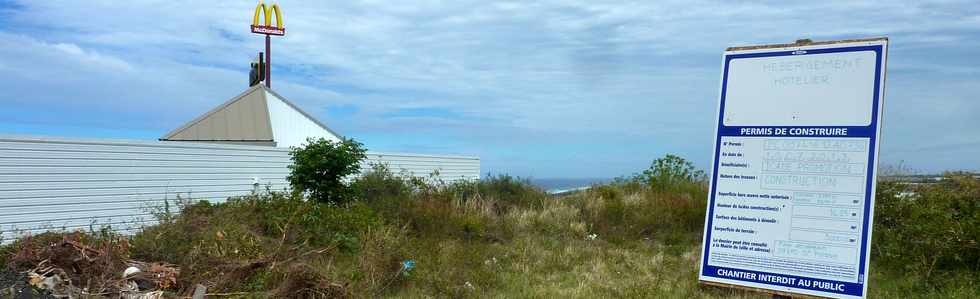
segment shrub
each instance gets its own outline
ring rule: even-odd
[[[480,198],[488,198],[496,200],[501,207],[501,212],[515,207],[530,208],[539,208],[544,200],[550,199],[546,192],[535,186],[527,179],[505,175],[489,175],[476,183],[476,191]]]
[[[607,184],[613,186],[617,187],[626,193],[630,194],[639,192],[643,190],[646,184],[645,180],[639,179],[639,175],[633,177],[625,176],[617,177]]]
[[[385,165],[374,165],[371,170],[354,181],[352,185],[365,204],[378,212],[387,223],[409,227],[413,233],[426,236],[451,237],[472,240],[500,240],[506,238],[509,234],[507,227],[501,220],[503,214],[513,209],[539,207],[549,196],[526,180],[508,176],[491,176],[479,181],[462,181],[447,183],[435,180],[393,174]]]
[[[874,239],[872,253],[883,262],[892,266],[903,268],[910,273],[918,273],[928,280],[936,282],[944,280],[933,277],[938,273],[942,274],[963,270],[980,271],[980,179],[974,178],[971,174],[959,173],[946,173],[940,182],[925,184],[906,184],[901,182],[885,181],[879,183],[876,196]]]
[[[704,172],[695,168],[692,163],[676,155],[668,154],[665,157],[654,160],[649,168],[645,170],[639,175],[639,179],[655,190],[663,192],[685,192],[696,191],[702,189],[703,182],[706,178]]]
[[[670,245],[675,244],[685,246],[698,240],[703,228],[707,202],[707,186],[704,172],[696,169],[691,162],[674,155],[667,156],[654,160],[649,169],[629,177],[618,178],[607,184],[593,186],[587,192],[561,200],[575,200],[590,229],[612,241],[636,238],[656,239]]]
[[[369,207],[361,203],[354,203],[348,207],[342,208],[325,205],[314,205],[312,211],[304,216],[297,227],[303,230],[302,237],[312,245],[319,246],[335,244],[340,248],[349,252],[354,252],[358,250],[359,241],[358,236],[363,232],[381,224],[381,218]]]
[[[687,194],[655,191],[651,189],[637,189],[629,184],[612,184],[594,186],[586,192],[562,198],[562,201],[575,203],[580,210],[583,218],[589,224],[590,230],[611,241],[642,238],[659,240],[669,245],[677,244],[686,246],[697,240],[703,228],[706,200],[693,198]]]
[[[368,201],[375,201],[383,199],[394,198],[401,199],[409,196],[415,188],[411,182],[396,175],[390,171],[387,165],[383,164],[373,164],[370,170],[353,181],[352,186],[357,195],[361,200]]]
[[[321,254],[311,254],[311,252],[356,254],[361,248],[361,237],[367,232],[382,226],[381,220],[371,208],[360,202],[341,207],[305,200],[300,196],[279,192],[264,192],[258,194],[234,198],[222,203],[188,202],[180,204],[183,208],[179,214],[158,215],[160,224],[145,228],[130,239],[133,258],[146,261],[164,261],[178,265],[181,270],[180,283],[185,286],[207,281],[218,291],[265,291],[290,282],[295,266],[322,258]]]
[[[362,144],[351,139],[344,139],[338,143],[322,138],[317,139],[309,138],[304,146],[292,148],[291,153],[293,164],[289,166],[291,173],[287,178],[295,192],[305,192],[316,201],[338,205],[347,203],[353,198],[351,189],[345,181],[350,176],[359,172],[361,161],[366,158],[366,152]]]

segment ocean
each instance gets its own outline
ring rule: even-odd
[[[533,178],[529,181],[534,185],[539,187],[550,193],[557,193],[590,187],[592,184],[601,184],[610,182],[613,178],[556,178],[534,179]]]

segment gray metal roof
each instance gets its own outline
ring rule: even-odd
[[[267,92],[304,116],[317,126],[336,136],[341,136],[314,117],[297,106],[282,96],[263,85],[259,84],[251,87],[243,92],[204,114],[164,135],[160,140],[169,141],[233,142],[268,142],[275,145],[276,139],[272,129],[274,124],[269,112]]]

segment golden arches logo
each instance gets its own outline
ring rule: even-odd
[[[284,35],[285,31],[280,7],[276,4],[272,4],[271,6],[266,6],[265,2],[260,2],[255,9],[253,20],[251,27],[253,33],[273,35]],[[260,15],[264,15],[264,22],[260,25]],[[273,13],[275,16],[275,26],[272,26],[272,19]]]

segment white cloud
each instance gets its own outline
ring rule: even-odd
[[[532,146],[557,146],[568,142],[559,140],[539,141],[541,136],[573,136],[580,139],[658,141],[656,146],[626,158],[640,166],[661,150],[688,151],[703,164],[702,145],[690,142],[692,136],[710,134],[718,86],[718,69],[721,51],[728,46],[792,41],[798,38],[822,39],[891,36],[888,116],[916,115],[921,101],[941,102],[932,115],[917,115],[918,123],[943,122],[943,112],[957,117],[980,106],[967,95],[980,93],[975,82],[978,76],[976,58],[964,52],[980,45],[980,7],[969,1],[890,3],[859,1],[833,1],[737,3],[716,1],[556,1],[519,1],[317,2],[281,1],[288,35],[273,41],[274,87],[284,95],[322,116],[326,107],[351,104],[360,108],[353,117],[358,123],[332,125],[353,134],[381,134],[393,128],[444,124],[450,137],[526,135],[530,138],[511,138]],[[0,32],[24,49],[0,49],[2,57],[20,57],[20,61],[0,61],[0,68],[13,74],[20,95],[41,98],[41,103],[53,105],[83,97],[105,99],[90,109],[138,115],[152,127],[166,129],[237,93],[245,84],[247,63],[262,47],[262,38],[247,32],[255,3],[234,1],[105,1],[23,2],[23,8],[3,17],[17,26],[0,26]],[[384,113],[412,107],[435,107],[451,111],[480,124],[385,119]],[[908,149],[925,130],[898,124],[889,144]],[[966,129],[980,122],[964,119],[947,123],[950,144],[974,141]],[[466,141],[461,151],[512,145],[492,140]],[[529,165],[547,166],[533,161],[543,154],[529,151],[526,158]],[[621,145],[611,144],[592,150],[600,156]],[[73,93],[50,91],[51,86],[81,90]]]
[[[107,56],[101,54],[93,51],[86,52],[76,45],[68,43],[59,43],[50,45],[39,42],[29,41],[36,43],[34,46],[41,47],[51,47],[61,51],[71,56],[75,60],[80,62],[83,64],[88,64],[95,67],[112,69],[116,71],[130,71],[134,68],[128,63],[115,57]]]

